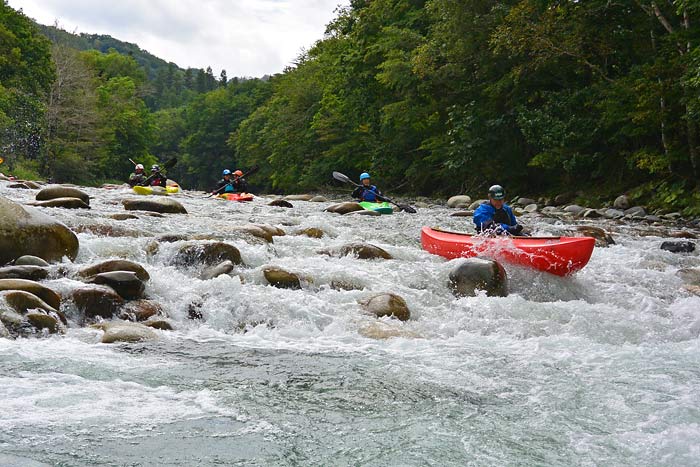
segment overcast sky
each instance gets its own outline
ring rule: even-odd
[[[334,18],[336,6],[347,4],[347,0],[101,0],[9,0],[9,5],[24,12],[41,24],[53,24],[56,20],[65,30],[89,33],[108,34],[120,40],[133,43],[159,57],[183,67],[205,68],[210,65],[217,77],[221,69],[226,69],[228,76],[258,76],[280,72],[296,58],[302,48],[308,48],[317,40],[322,38],[327,23]]]

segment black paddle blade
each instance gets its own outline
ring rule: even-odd
[[[399,208],[403,211],[409,213],[417,213],[416,209],[411,206],[407,205],[398,205]]]
[[[333,175],[333,178],[339,181],[346,183],[353,183],[347,176],[339,172],[335,172],[335,170],[332,175]]]
[[[175,157],[170,159],[163,164],[163,168],[167,170],[173,167],[177,164],[177,158]]]

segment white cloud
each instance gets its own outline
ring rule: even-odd
[[[347,0],[122,0],[115,1],[97,0],[9,0],[10,7],[23,9],[24,13],[43,24],[53,24],[56,20],[65,30],[89,33],[108,34],[120,40],[135,43],[152,54],[183,67],[212,68],[217,76],[221,69],[226,69],[228,76],[258,76],[280,72],[297,57],[302,48],[307,48],[323,37],[326,24],[334,18],[338,4],[348,4]]]

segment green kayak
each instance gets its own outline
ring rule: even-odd
[[[387,202],[378,203],[370,202],[364,202],[358,203],[366,210],[371,210],[376,211],[382,214],[393,214],[393,208],[391,204]]]

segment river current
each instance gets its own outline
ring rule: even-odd
[[[101,330],[72,325],[64,335],[37,339],[0,340],[0,465],[122,466],[265,465],[548,465],[691,466],[700,462],[700,298],[686,291],[676,271],[700,266],[700,254],[673,254],[659,248],[662,236],[640,235],[649,226],[601,221],[595,224],[611,231],[617,244],[595,250],[589,264],[573,277],[561,278],[504,263],[511,284],[509,297],[455,297],[446,286],[452,263],[421,250],[419,229],[425,224],[457,230],[471,230],[471,219],[448,217],[454,211],[440,205],[382,217],[344,216],[322,212],[329,204],[293,201],[294,209],[270,207],[264,197],[245,204],[205,198],[203,193],[187,192],[176,197],[190,214],[116,221],[106,216],[124,211],[120,200],[131,195],[123,190],[85,189],[92,197],[90,211],[41,208],[72,228],[88,225],[110,225],[120,237],[79,232],[80,250],[76,263],[87,264],[120,256],[141,263],[151,274],[145,293],[162,304],[177,330],[158,332],[158,340],[134,344],[100,344]],[[169,265],[181,243],[162,243],[155,256],[146,252],[154,236],[165,234],[217,234],[240,249],[246,266],[207,282],[198,279],[198,271]],[[408,322],[365,315],[357,301],[377,292],[393,292],[407,300],[412,316]],[[322,250],[354,241],[365,241],[386,249],[395,259],[371,261],[318,254]],[[287,234],[268,244],[230,235],[229,227],[253,222],[280,226]],[[261,268],[272,264],[308,277],[302,290],[277,289],[266,284]],[[533,216],[520,218],[538,234],[558,234],[579,222]],[[25,203],[35,192],[2,187],[0,195]],[[74,286],[74,280],[62,276],[46,283],[60,293]],[[328,233],[321,240],[293,234],[306,227],[317,227]],[[188,320],[188,311],[195,302],[204,320]],[[352,285],[355,291],[330,287],[334,281]]]

